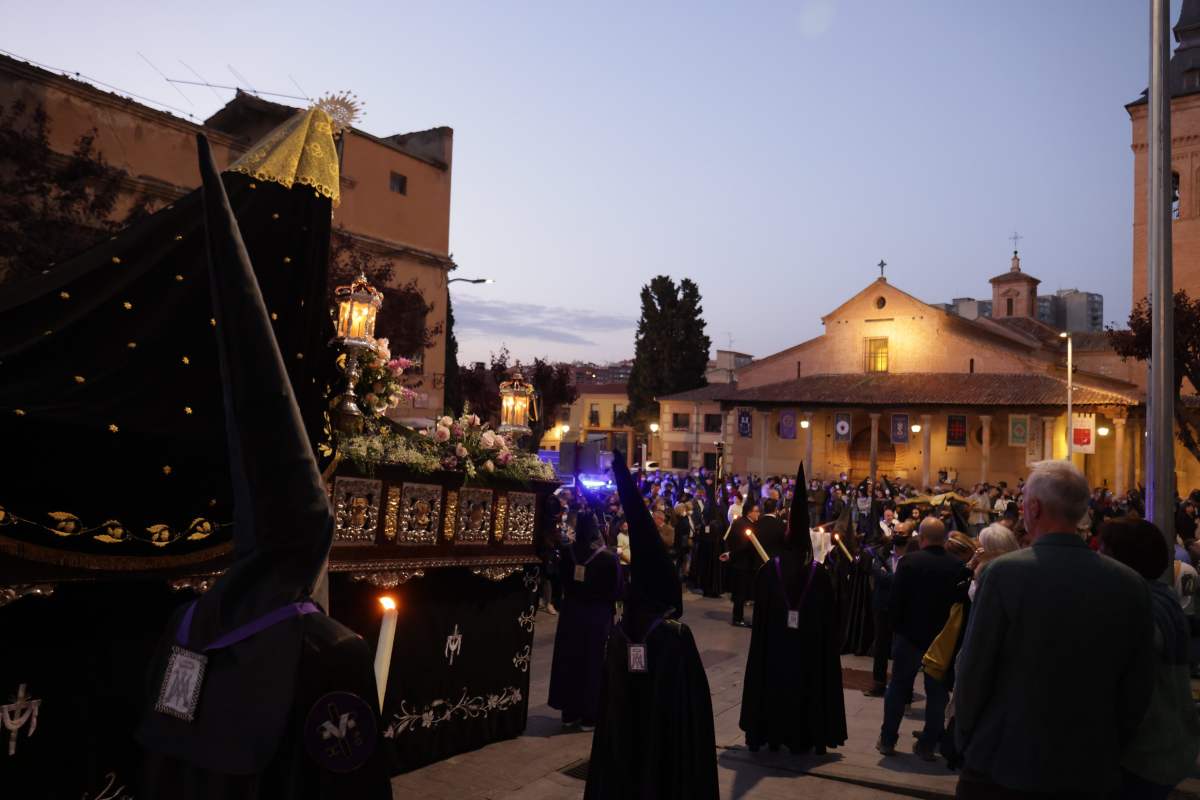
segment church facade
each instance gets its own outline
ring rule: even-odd
[[[1066,346],[1058,331],[1036,320],[1037,279],[1022,270],[1016,252],[1007,271],[992,278],[993,318],[966,319],[922,301],[880,277],[823,317],[824,334],[737,369],[736,384],[661,397],[662,465],[698,467],[713,462],[719,441],[725,450],[729,470],[766,474],[790,474],[801,460],[812,477],[831,478],[844,473],[854,479],[886,475],[926,487],[948,480],[969,486],[981,481],[1017,483],[1036,459],[1067,457],[1067,399]],[[1076,363],[1072,396],[1077,425],[1088,431],[1073,458],[1093,483],[1123,492],[1141,478],[1142,393],[1112,365],[1115,356],[1099,337],[1091,337],[1097,372]],[[713,422],[715,413],[723,416],[719,434]]]

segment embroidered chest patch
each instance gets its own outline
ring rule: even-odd
[[[189,722],[194,721],[208,658],[204,655],[173,644],[155,707],[156,711],[170,715]]]

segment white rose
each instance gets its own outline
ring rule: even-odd
[[[438,425],[448,428],[453,424],[453,419],[449,416],[442,416],[438,421]]]
[[[494,463],[490,460],[486,460],[482,467],[488,472],[494,472],[495,468]]]
[[[497,444],[497,437],[495,433],[491,431],[485,431],[481,436],[480,442],[483,447],[489,449],[495,448]]]

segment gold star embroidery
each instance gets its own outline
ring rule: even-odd
[[[85,378],[83,376],[79,375],[75,375],[74,377],[74,381],[78,384],[82,384],[85,382]]]
[[[185,355],[186,356],[183,356],[181,360],[184,365],[189,365],[190,361],[189,357]]]
[[[272,215],[272,219],[274,220],[278,220],[279,218],[279,214],[277,213],[273,213]]]
[[[161,468],[164,475],[171,475],[172,469],[169,465],[165,465]]]
[[[211,327],[216,327],[216,322],[215,318],[210,318],[209,322]]]
[[[215,499],[210,499],[209,503],[210,507],[215,505],[217,504],[217,500]]]
[[[131,342],[127,342],[127,348],[130,349],[136,349],[137,345],[137,343],[133,341],[129,341]]]
[[[114,264],[118,265],[122,263],[120,258],[116,256],[113,256],[111,260],[113,264]]]
[[[44,336],[48,336],[52,335],[53,331],[51,330],[45,330],[43,334]]]
[[[303,353],[297,353],[296,356],[297,359],[301,360],[305,357]]]
[[[181,235],[176,235],[174,238],[175,241],[181,241],[183,238],[183,236]]]
[[[130,310],[134,307],[132,303],[128,301],[124,301],[123,304],[122,304],[125,310]]]
[[[66,300],[70,299],[70,294],[65,291],[61,291],[60,294],[61,299]]]
[[[273,312],[272,311],[270,315],[272,320],[276,320],[279,318],[278,317],[277,313]]]
[[[285,256],[283,259],[283,263],[286,264],[292,263],[290,257]]]
[[[26,416],[26,412],[22,409],[18,408],[14,410],[14,414],[17,416]]]
[[[174,279],[178,282],[182,282],[184,280],[184,276],[180,274],[176,274]]]
[[[193,413],[193,409],[189,406],[185,406],[183,410],[184,410],[185,415],[192,415]]]
[[[119,427],[115,424],[111,424],[108,426],[108,430],[112,433],[116,433],[119,431]]]
[[[251,189],[255,189],[257,188],[256,183],[251,182],[249,185],[250,190]]]

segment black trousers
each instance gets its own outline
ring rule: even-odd
[[[744,622],[744,607],[748,597],[750,588],[753,578],[753,573],[746,569],[734,568],[729,571],[733,579],[731,590],[733,607],[732,622]]]
[[[888,664],[891,654],[893,633],[889,615],[886,609],[873,609],[875,638],[873,644],[873,681],[877,687],[884,687],[887,683],[887,676]]]

